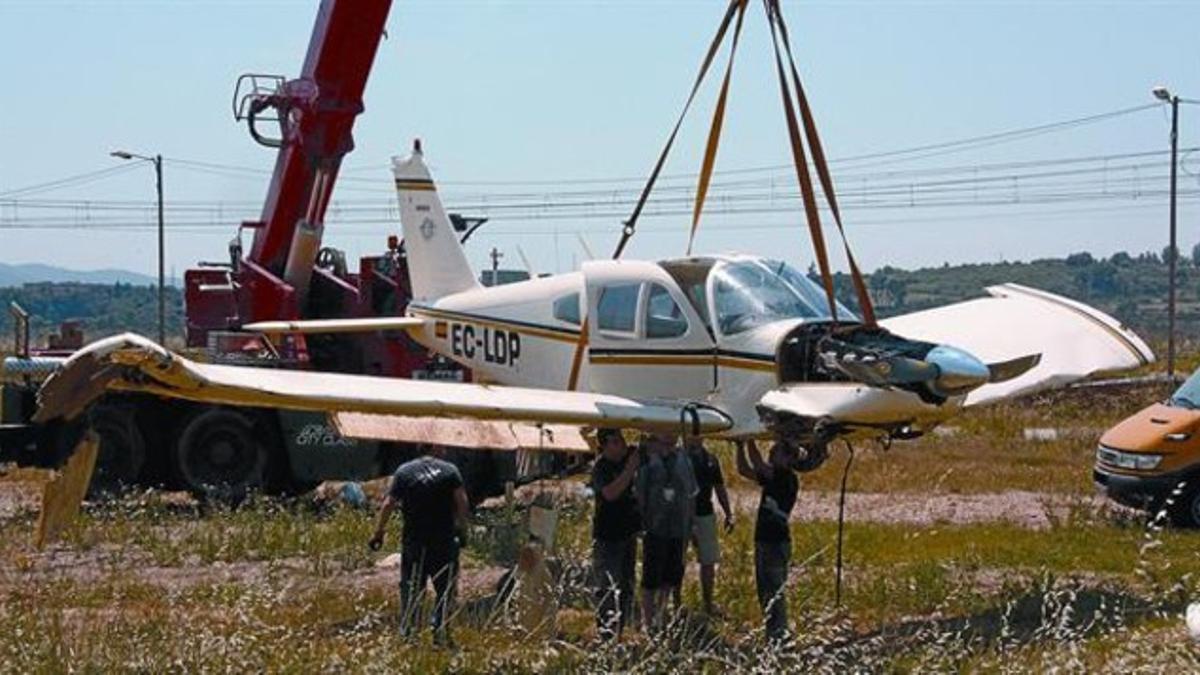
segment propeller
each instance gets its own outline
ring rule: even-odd
[[[998,383],[1008,381],[1022,375],[1038,365],[1043,355],[1039,353],[1019,357],[1008,361],[988,364],[988,369],[990,373],[989,383]]]

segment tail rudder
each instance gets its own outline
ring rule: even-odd
[[[420,140],[414,142],[413,153],[407,158],[393,157],[393,167],[409,275],[414,297],[416,301],[430,301],[451,294],[479,287],[463,249],[444,209],[429,171],[423,160]]]

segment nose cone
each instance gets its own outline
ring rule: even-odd
[[[939,375],[930,384],[930,389],[935,393],[942,396],[951,396],[964,394],[988,382],[990,378],[990,371],[984,363],[968,352],[950,346],[940,345],[929,351],[924,360],[937,366]]]

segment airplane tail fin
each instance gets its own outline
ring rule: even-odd
[[[429,171],[423,160],[420,142],[416,140],[412,155],[406,158],[394,157],[392,161],[399,206],[405,250],[414,299],[418,301],[431,301],[444,296],[479,287],[461,244],[444,209]]]

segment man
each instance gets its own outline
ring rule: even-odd
[[[640,528],[640,518],[632,488],[639,464],[639,452],[629,449],[620,431],[616,429],[601,429],[597,435],[600,453],[593,466],[592,485],[595,497],[595,512],[592,531],[593,545],[593,570],[597,609],[598,634],[605,640],[617,639],[632,614],[636,557],[636,535]]]
[[[661,625],[663,611],[674,590],[680,586],[684,573],[684,552],[687,538],[691,533],[697,487],[691,464],[676,445],[676,437],[670,434],[656,433],[651,436],[647,444],[649,454],[637,477],[637,493],[646,531],[643,543],[642,604],[644,622],[649,631]]]
[[[700,578],[704,613],[710,617],[718,615],[714,605],[715,568],[720,556],[716,522],[712,499],[715,492],[724,514],[724,526],[727,532],[732,530],[734,524],[732,511],[720,464],[699,437],[690,437],[685,443],[697,485],[691,540],[695,547],[700,568]],[[676,605],[680,606],[679,588],[676,588]]]
[[[764,614],[767,638],[772,641],[784,640],[788,628],[785,585],[790,557],[790,534],[788,524],[789,514],[795,503],[799,485],[798,479],[791,469],[795,456],[794,448],[780,440],[773,445],[767,462],[763,461],[754,440],[738,443],[737,454],[737,466],[739,474],[759,484],[762,489],[755,525],[755,576],[758,599]]]
[[[378,513],[375,532],[369,543],[371,550],[379,550],[383,544],[387,524],[398,503],[403,514],[403,535],[401,553],[400,605],[401,633],[409,636],[419,607],[419,600],[430,580],[435,590],[436,598],[431,620],[435,643],[449,644],[449,634],[446,625],[447,614],[454,599],[458,573],[460,541],[464,541],[469,509],[467,496],[461,475],[456,467],[443,459],[444,449],[439,446],[429,446],[426,455],[402,464],[394,474],[389,491]]]

